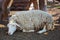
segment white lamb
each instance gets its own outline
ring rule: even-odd
[[[28,11],[21,11],[17,12],[9,18],[9,22],[7,26],[8,26],[8,34],[11,35],[16,31],[17,27],[20,27],[20,31],[21,30],[24,32],[33,32],[42,33],[47,31],[48,30],[52,30],[54,28],[53,25],[53,20],[51,15],[46,12],[39,10],[32,10]],[[44,29],[40,31],[40,28],[42,28]]]

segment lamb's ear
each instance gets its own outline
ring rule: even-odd
[[[16,26],[20,27],[20,25],[16,23]]]

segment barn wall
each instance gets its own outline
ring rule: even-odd
[[[29,5],[30,1],[28,0],[14,0],[13,4],[12,5],[11,10],[20,10],[20,11],[24,10],[28,10],[30,3]]]
[[[3,0],[0,0],[0,10],[2,10],[2,6]]]
[[[60,3],[60,0],[56,0],[59,1]]]

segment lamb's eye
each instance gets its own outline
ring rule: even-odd
[[[11,25],[14,26],[16,25]]]

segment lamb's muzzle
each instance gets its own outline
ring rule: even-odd
[[[17,12],[9,18],[8,29],[9,27],[8,33],[12,35],[16,30],[17,26],[20,27],[21,30],[22,28],[23,32],[33,32],[42,33],[47,31],[53,29],[53,20],[51,15],[46,12],[39,10],[31,10],[29,11],[23,11]],[[40,31],[41,30],[36,30],[42,28],[44,29]],[[12,30],[11,31],[11,29],[12,29]]]

